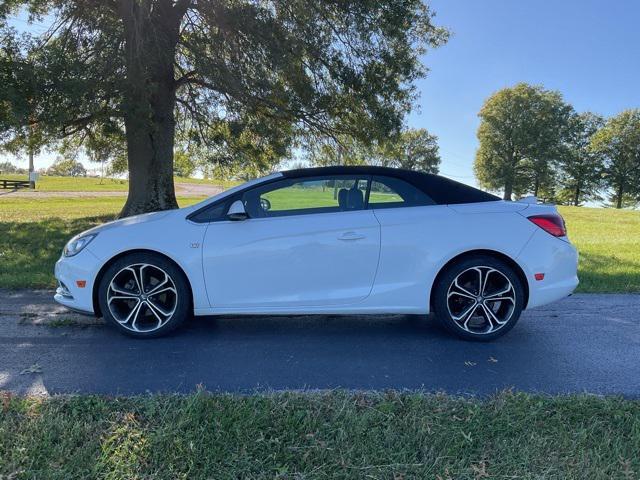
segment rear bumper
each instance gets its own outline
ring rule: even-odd
[[[571,243],[554,237],[543,231],[536,231],[521,253],[518,258],[518,263],[524,268],[529,288],[529,300],[526,308],[532,308],[550,303],[566,297],[572,293],[578,285],[577,269],[578,265],[578,253],[576,249]],[[539,281],[533,276],[537,273],[544,273],[544,279]]]

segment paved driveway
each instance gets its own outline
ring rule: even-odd
[[[149,341],[128,339],[95,320],[81,319],[52,304],[49,292],[0,291],[0,389],[33,394],[78,393],[129,394],[152,392],[191,392],[200,384],[213,391],[244,392],[271,389],[419,389],[483,395],[505,388],[548,393],[585,392],[640,397],[640,295],[576,295],[561,302],[525,313],[519,324],[505,337],[489,344],[467,343],[448,336],[433,320],[414,316],[231,317],[198,319],[171,337]]]

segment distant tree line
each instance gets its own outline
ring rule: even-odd
[[[531,194],[547,201],[578,206],[588,201],[605,200],[617,208],[637,206],[640,201],[640,109],[630,109],[608,119],[590,112],[579,113],[563,99],[559,92],[547,90],[542,87],[520,83],[513,87],[500,90],[487,99],[479,113],[480,123],[477,135],[480,143],[475,159],[474,170],[481,187],[502,192],[505,201]]]
[[[22,174],[26,175],[28,173],[27,169],[19,167],[8,161],[3,161],[5,162],[0,162],[0,174]]]

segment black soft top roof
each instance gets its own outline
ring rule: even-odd
[[[483,202],[500,200],[499,197],[461,183],[437,175],[402,169],[372,166],[332,166],[328,167],[306,168],[280,172],[285,178],[298,178],[329,175],[343,175],[384,176],[398,178],[410,183],[428,195],[438,204],[454,204]]]

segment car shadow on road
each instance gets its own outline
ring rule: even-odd
[[[192,333],[198,335],[218,334],[222,332],[231,334],[254,335],[298,335],[327,335],[338,334],[343,335],[382,334],[387,335],[398,331],[423,335],[433,335],[441,339],[449,336],[434,318],[423,315],[285,315],[280,316],[266,315],[230,315],[222,316],[194,317],[185,328],[176,334]]]

